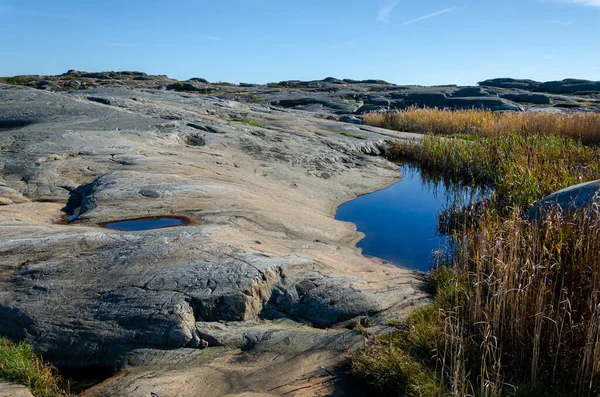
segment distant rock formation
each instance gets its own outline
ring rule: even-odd
[[[531,80],[522,80],[507,78],[497,78],[483,81],[477,84],[484,87],[495,87],[548,93],[553,94],[600,94],[600,81],[593,81],[577,79],[565,79],[561,81],[539,82]]]
[[[333,116],[359,116],[366,113],[394,111],[415,107],[432,107],[452,109],[485,109],[493,111],[516,111],[533,110],[551,107],[558,111],[571,108],[600,110],[600,82],[572,79],[543,83],[530,80],[521,80],[505,78],[486,80],[475,86],[460,87],[455,85],[432,86],[396,85],[386,81],[373,79],[363,80],[343,79],[332,77],[312,81],[291,80],[263,85],[243,83],[238,84],[222,83],[211,83],[204,78],[196,77],[181,81],[162,75],[150,75],[138,71],[102,72],[69,71],[59,76],[41,76],[35,75],[0,78],[0,82],[25,86],[48,91],[70,91],[91,90],[104,87],[116,87],[158,89],[204,95],[214,95],[225,99],[253,103],[262,103],[283,108],[309,111],[326,117]]]

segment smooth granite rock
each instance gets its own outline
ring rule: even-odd
[[[561,81],[539,82],[531,80],[523,80],[505,78],[486,80],[479,83],[481,86],[492,87],[497,87],[513,89],[521,89],[530,91],[550,93],[551,94],[574,94],[590,92],[600,92],[600,81],[594,81],[575,79],[565,79]]]
[[[346,349],[361,347],[361,335],[346,329],[326,330],[365,315],[379,323],[429,301],[420,274],[363,257],[353,244],[358,236],[353,225],[332,219],[336,205],[398,179],[397,167],[380,157],[390,139],[420,139],[416,135],[323,119],[320,114],[194,93],[144,88],[102,88],[58,93],[0,84],[0,197],[5,205],[0,206],[0,334],[29,342],[47,359],[60,366],[106,365],[128,371],[88,391],[100,395],[144,395],[141,390],[166,395],[219,395],[248,391],[280,394],[271,388],[291,391],[306,379],[338,379],[337,365],[343,362]],[[187,226],[131,232],[102,228],[108,222],[158,216],[177,216],[187,219]],[[227,366],[229,362],[244,359],[256,369],[250,377],[241,362]],[[315,387],[334,394],[336,381]],[[361,135],[365,140],[344,136],[342,130]],[[200,393],[207,378],[213,386]],[[233,120],[253,120],[260,127]],[[185,382],[182,389],[170,387]]]
[[[32,393],[24,386],[18,384],[7,382],[0,380],[0,397],[33,397]]]
[[[551,99],[549,96],[542,94],[534,94],[527,92],[518,92],[516,93],[505,93],[500,96],[503,98],[514,102],[523,103],[529,103],[539,105],[547,105],[551,104]]]
[[[597,211],[600,203],[600,180],[581,184],[566,188],[554,193],[539,201],[528,211],[528,216],[533,219],[538,219],[544,215],[549,210],[558,206],[563,212],[572,213],[576,211]]]
[[[451,94],[454,97],[472,97],[489,96],[489,93],[482,88],[480,87],[467,87],[459,89]]]

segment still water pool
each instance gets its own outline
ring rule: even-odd
[[[153,218],[146,218],[127,220],[111,222],[102,224],[101,226],[106,228],[124,231],[139,231],[157,229],[180,226],[184,226],[189,224],[189,220],[181,217],[155,217]]]
[[[447,248],[450,239],[437,232],[439,212],[447,208],[456,197],[461,197],[467,203],[481,195],[471,188],[441,183],[435,183],[418,168],[409,164],[404,164],[399,167],[404,178],[387,188],[355,199],[340,206],[335,219],[354,223],[365,236],[357,245],[366,256],[378,257],[399,266],[427,272],[433,263],[432,251]]]

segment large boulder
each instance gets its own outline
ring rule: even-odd
[[[453,98],[454,97],[470,97],[489,96],[489,93],[482,88],[480,87],[464,87],[452,93]]]
[[[390,109],[405,109],[409,107],[411,106],[403,101],[405,100],[395,100],[390,103]]]
[[[314,111],[318,111],[323,108],[330,111],[337,112],[341,114],[347,114],[352,113],[357,110],[359,106],[357,102],[345,100],[341,98],[318,93],[312,94],[310,95],[306,95],[308,94],[291,96],[271,101],[270,104],[276,106],[301,110]]]
[[[530,100],[531,94],[527,92],[510,92],[512,93],[508,93],[500,95],[501,98],[509,100],[515,102],[524,103],[528,103]]]
[[[197,87],[193,84],[189,82],[178,82],[171,84],[167,85],[166,89],[171,90],[183,92],[201,92],[204,90],[202,89]]]
[[[529,102],[533,104],[544,105],[551,104],[551,99],[547,95],[539,94],[532,94],[529,99]]]
[[[480,86],[489,87],[496,87],[508,89],[517,89],[529,91],[552,93],[553,94],[572,94],[594,92],[600,92],[600,81],[594,81],[575,79],[565,79],[560,81],[540,82],[529,80],[522,80],[507,78],[497,78],[483,81],[479,83]]]
[[[494,111],[523,111],[522,107],[512,101],[495,96],[490,95],[484,90],[477,87],[469,87],[454,91],[439,90],[424,91],[410,91],[406,93],[395,93],[391,95],[392,100],[388,106],[393,109],[404,109],[412,106],[463,109],[486,109]],[[473,94],[476,96],[462,96],[468,94]]]
[[[381,85],[392,85],[388,82],[383,80],[375,79],[359,80],[347,79],[342,80],[346,83],[351,84],[360,84]]]
[[[514,92],[510,93],[502,94],[501,97],[508,100],[515,102],[536,104],[540,105],[544,105],[551,104],[551,99],[547,95],[541,94],[534,94],[527,92]]]
[[[477,83],[481,86],[488,87],[496,87],[500,88],[513,89],[534,90],[538,88],[540,83],[539,82],[527,79],[498,78],[490,79]]]
[[[328,77],[324,79],[323,82],[325,82],[333,84],[344,84],[344,81],[333,77]]]
[[[528,212],[528,216],[532,219],[538,219],[543,216],[549,210],[558,206],[563,211],[570,213],[580,210],[588,210],[600,204],[600,180],[589,182],[569,187],[556,192],[537,202]]]
[[[364,98],[364,100],[365,104],[372,105],[385,106],[389,106],[390,104],[390,99],[382,96],[368,96]]]
[[[375,105],[371,104],[367,104],[362,106],[354,112],[356,113],[354,114],[365,114],[375,112],[385,111],[389,109],[389,106]]]
[[[573,94],[589,92],[600,92],[600,82],[589,81],[587,80],[570,79],[566,79],[561,81],[553,81],[549,82],[541,83],[539,87],[540,91],[551,93],[560,94]]]
[[[410,104],[421,106],[444,106],[448,98],[445,93],[439,92],[428,92],[412,92],[406,95],[406,102]]]
[[[204,79],[205,78],[193,77],[195,78],[190,78],[189,81],[191,81],[205,84],[209,84],[208,80]]]
[[[59,88],[59,87],[56,83],[46,80],[42,80],[35,83],[31,83],[31,85],[27,85],[38,89],[45,90],[49,90],[51,91],[60,89]]]

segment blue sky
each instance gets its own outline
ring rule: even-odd
[[[220,0],[202,1],[180,0],[106,0],[102,1],[68,0],[0,0],[0,34],[3,38],[0,62],[0,75],[35,74],[58,74],[70,69],[93,71],[116,70],[138,70],[153,74],[165,74],[178,79],[201,77],[214,81],[263,83],[291,79],[312,80],[330,76],[355,79],[378,78],[401,84],[473,84],[486,78],[508,77],[550,80],[572,77],[600,80],[600,0],[380,0]]]

